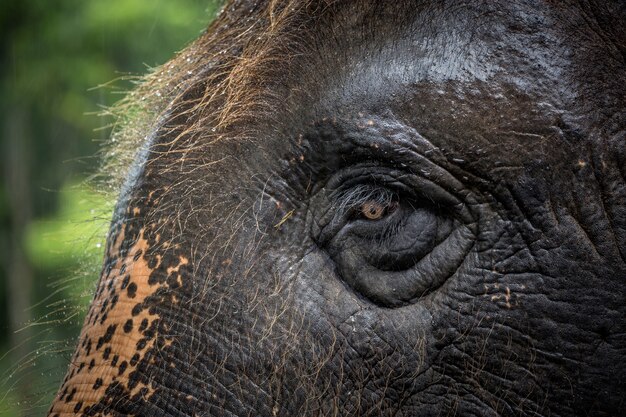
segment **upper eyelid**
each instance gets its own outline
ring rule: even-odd
[[[341,190],[336,192],[335,200],[340,204],[338,208],[340,212],[346,212],[360,206],[365,203],[373,200],[384,206],[388,205],[397,198],[397,194],[388,188],[372,184],[360,184],[345,190]]]

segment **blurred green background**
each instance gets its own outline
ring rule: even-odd
[[[215,15],[220,2],[216,0],[32,0],[28,1],[9,0],[0,2],[0,151],[2,175],[0,186],[0,416],[43,416],[64,374],[98,275],[114,197],[97,189],[87,180],[99,167],[98,150],[110,133],[112,120],[97,116],[131,88],[138,76],[163,63],[199,35]]]

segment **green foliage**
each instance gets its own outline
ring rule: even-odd
[[[10,355],[3,352],[0,358],[3,372],[0,376],[4,381],[19,384],[21,377],[46,388],[36,393],[41,398],[22,403],[8,385],[0,389],[0,405],[3,395],[7,396],[0,408],[0,417],[18,415],[18,410],[36,412],[40,407],[46,407],[66,363],[59,350],[66,351],[72,346],[76,331],[81,322],[95,285],[100,265],[113,202],[103,194],[95,192],[84,185],[67,184],[58,192],[59,202],[58,211],[47,217],[35,219],[29,224],[25,238],[28,257],[37,277],[34,297],[38,303],[32,307],[37,313],[30,322],[22,324],[24,329],[34,329],[36,334],[30,350],[19,347],[19,363],[10,363]],[[72,330],[63,332],[59,327]]]
[[[90,171],[97,161],[89,158],[97,149],[97,142],[109,137],[106,129],[94,134],[94,130],[102,126],[103,121],[94,115],[120,98],[133,85],[128,81],[165,61],[199,35],[216,9],[214,2],[203,0],[156,1],[134,0],[96,0],[86,1],[64,0],[36,0],[27,2],[3,2],[0,6],[0,48],[4,62],[10,64],[4,66],[0,88],[3,93],[3,106],[20,108],[27,113],[33,136],[37,138],[35,145],[44,152],[34,154],[33,165],[38,167],[32,174],[34,184],[46,189],[57,189],[68,175],[80,170]],[[35,198],[36,213],[45,211],[54,198],[40,193]],[[64,164],[39,164],[39,154],[59,156],[58,161],[72,161]]]
[[[34,268],[43,271],[62,271],[71,265],[70,273],[77,271],[73,268],[99,266],[102,259],[106,236],[113,206],[113,201],[107,198],[105,194],[95,192],[84,185],[66,184],[59,193],[60,203],[58,209],[52,216],[35,219],[30,223],[25,239],[28,256]],[[74,295],[81,295],[82,291],[78,290]]]
[[[15,144],[4,137],[8,131],[16,133],[26,152],[16,166],[24,166],[28,187],[22,191],[29,206],[23,208],[31,220],[22,232],[15,224],[15,210],[10,210],[12,198],[6,181],[0,182],[0,253],[0,262],[0,410],[0,415],[43,415],[62,377],[101,265],[106,230],[111,217],[112,199],[78,184],[97,170],[99,144],[107,139],[111,129],[101,127],[114,122],[96,116],[131,89],[136,78],[167,60],[199,35],[219,8],[216,0],[81,0],[0,1],[0,114],[0,133],[3,154]],[[24,327],[31,336],[10,352],[9,307],[13,301],[6,284],[11,250],[11,233],[19,233],[33,278],[30,318]],[[8,181],[15,172],[4,172]]]

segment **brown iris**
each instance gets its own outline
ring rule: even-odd
[[[369,200],[362,204],[360,208],[360,213],[365,219],[372,220],[378,220],[386,215],[392,213],[395,209],[398,203],[392,202],[386,204],[373,200]]]

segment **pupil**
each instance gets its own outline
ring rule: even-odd
[[[382,217],[386,208],[379,203],[375,201],[370,201],[363,204],[361,208],[361,212],[366,219],[372,220],[376,220]]]

